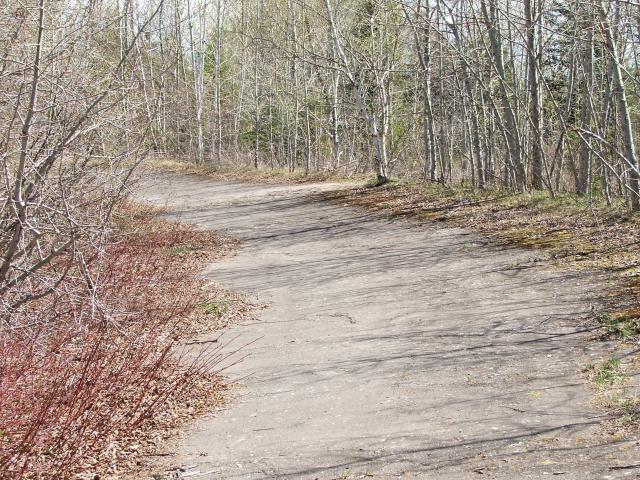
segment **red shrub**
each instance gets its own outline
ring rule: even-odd
[[[113,236],[102,251],[85,261],[86,268],[73,270],[53,294],[16,312],[0,333],[0,466],[3,478],[66,478],[80,471],[104,470],[132,440],[133,434],[155,420],[169,402],[180,401],[180,394],[193,384],[211,376],[220,355],[218,351],[185,362],[174,346],[175,341],[188,330],[189,321],[209,294],[203,282],[194,278],[198,258],[222,254],[231,245],[228,240],[203,232],[197,232],[186,225],[152,221],[149,211],[140,212],[127,205],[120,212],[120,228],[126,233]],[[65,261],[61,258],[49,268],[59,268]]]

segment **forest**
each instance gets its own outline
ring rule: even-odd
[[[28,114],[27,96],[37,67],[36,83],[49,82],[57,87],[39,92],[39,102],[56,100],[61,112],[47,112],[57,118],[72,116],[76,122],[96,109],[117,123],[86,131],[88,123],[72,133],[75,141],[92,138],[93,151],[83,153],[95,159],[116,158],[142,151],[214,166],[236,165],[310,171],[375,172],[381,183],[393,175],[524,191],[531,189],[628,198],[632,208],[637,208],[637,155],[636,151],[638,7],[633,2],[507,1],[364,1],[322,2],[165,0],[158,4],[146,2],[91,2],[87,5],[44,4],[43,27],[56,33],[38,43],[37,9],[24,7],[8,8],[4,16],[4,90],[13,96],[5,99],[4,116],[12,127],[11,114]],[[60,127],[72,131],[74,121]]]
[[[570,194],[586,204],[617,206],[628,212],[640,211],[640,169],[637,150],[640,131],[640,3],[631,0],[31,0],[0,2],[0,454],[0,470],[10,478],[66,478],[87,468],[108,440],[148,423],[162,403],[196,386],[222,353],[184,365],[171,356],[176,325],[203,304],[198,284],[174,258],[190,237],[203,248],[231,249],[232,240],[195,232],[184,225],[159,227],[150,220],[155,213],[129,201],[141,166],[168,159],[217,171],[261,171],[353,177],[370,176],[372,187],[402,180],[517,195],[537,192],[550,198]],[[180,308],[152,298],[156,283],[166,278],[183,286]],[[142,247],[166,254],[150,266]],[[141,296],[134,295],[126,282],[134,282]],[[142,386],[127,391],[127,379]],[[152,230],[140,235],[136,222]]]
[[[507,1],[343,1],[339,2],[287,1],[165,1],[161,4],[92,2],[88,10],[63,12],[59,24],[59,55],[41,54],[43,75],[66,78],[88,68],[94,92],[120,93],[112,114],[124,117],[122,138],[130,151],[144,138],[144,148],[154,155],[167,155],[213,166],[236,165],[310,171],[374,172],[382,184],[392,175],[523,191],[533,189],[612,197],[626,196],[633,209],[638,207],[636,136],[638,8],[633,2]],[[72,70],[48,71],[65,56],[63,45],[89,49],[89,44],[78,45],[79,28],[100,46]],[[18,15],[5,31],[16,33],[7,46],[9,57],[26,54],[12,49],[29,30]],[[102,129],[98,148],[110,149],[106,130]],[[65,13],[75,17],[74,25],[64,24]],[[64,92],[70,101],[83,93]],[[114,155],[103,151],[92,155]]]

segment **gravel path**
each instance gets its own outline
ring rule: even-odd
[[[606,443],[598,433],[598,412],[579,372],[585,365],[603,359],[602,344],[586,341],[590,303],[599,288],[598,279],[547,269],[536,261],[535,252],[492,246],[477,235],[458,229],[437,229],[382,217],[315,199],[311,194],[337,185],[280,186],[218,183],[191,176],[161,176],[143,188],[143,199],[171,207],[171,217],[234,235],[244,240],[239,254],[209,266],[205,276],[269,304],[258,320],[235,326],[224,336],[238,344],[257,340],[243,350],[249,356],[226,372],[233,379],[240,379],[227,409],[202,422],[180,442],[175,463],[185,466],[182,476],[201,479],[327,479],[342,478],[499,479],[560,478],[564,479],[637,478],[640,469],[613,469],[609,467],[640,463],[637,442]]]

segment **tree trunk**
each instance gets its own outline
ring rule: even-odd
[[[609,52],[620,119],[624,145],[624,155],[629,173],[630,204],[633,211],[640,211],[640,173],[638,167],[638,161],[634,137],[633,127],[630,115],[625,84],[620,63],[620,59],[616,42],[610,25],[607,17],[607,13],[605,7],[605,2],[601,0],[599,4],[599,10],[602,29],[606,45]]]
[[[526,34],[527,42],[527,52],[530,116],[533,138],[531,145],[532,185],[534,189],[543,189],[543,177],[542,173],[544,160],[543,143],[543,123],[542,94],[539,82],[539,71],[541,53],[538,45],[537,38],[539,26],[538,23],[542,16],[542,12],[536,6],[537,0],[524,0]]]
[[[481,0],[481,7],[485,24],[489,34],[490,45],[493,58],[494,68],[499,78],[500,95],[505,117],[505,132],[507,139],[509,152],[515,175],[515,187],[517,191],[524,191],[526,188],[525,178],[526,178],[522,153],[522,148],[519,129],[515,112],[510,100],[508,81],[506,75],[504,63],[502,41],[499,27],[496,0],[488,0],[490,10],[487,9],[487,0]]]

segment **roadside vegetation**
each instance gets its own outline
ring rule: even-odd
[[[239,296],[216,287],[195,276],[202,264],[232,252],[236,245],[234,240],[208,232],[200,232],[187,225],[156,220],[152,209],[121,202],[116,208],[111,230],[101,253],[83,252],[88,258],[82,269],[72,267],[46,305],[34,303],[12,315],[12,326],[0,331],[2,386],[0,393],[0,469],[5,477],[67,478],[78,474],[91,479],[100,474],[117,475],[134,471],[141,454],[153,453],[157,443],[168,435],[167,430],[220,403],[225,387],[219,375],[223,360],[234,352],[214,343],[213,348],[192,350],[183,341],[202,331],[216,331],[251,308]],[[94,290],[87,291],[87,278],[101,279]]]
[[[285,168],[257,168],[230,164],[222,166],[202,165],[197,165],[191,162],[181,161],[165,156],[149,158],[140,168],[150,174],[157,173],[170,173],[196,175],[208,178],[215,181],[246,182],[270,184],[284,183],[295,184],[321,182],[352,183],[366,183],[371,177],[367,174],[355,174],[347,176],[343,173],[335,171],[320,171],[316,172],[290,171]]]

